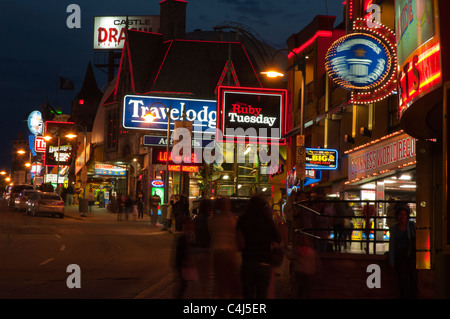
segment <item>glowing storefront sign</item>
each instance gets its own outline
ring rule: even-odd
[[[155,187],[160,188],[164,187],[164,181],[160,180],[153,180],[151,183],[152,186]]]
[[[424,95],[431,92],[441,84],[440,43],[436,30],[438,28],[434,16],[434,11],[436,7],[436,2],[432,0],[400,0],[395,2],[395,11],[397,31],[398,62],[399,72],[399,111],[401,115],[415,101]]]
[[[35,147],[35,152],[45,153],[46,149],[46,143],[45,139],[41,136],[36,136],[35,141],[34,139]]]
[[[168,165],[169,172],[170,171],[179,171],[182,169],[183,172],[198,172],[199,170],[199,166],[191,165]]]
[[[336,41],[330,49],[327,63],[330,76],[337,84],[345,88],[356,89],[368,89],[385,79],[388,73],[390,66],[389,52],[385,45],[373,36],[366,34],[358,33],[354,33],[345,36]]]
[[[126,176],[127,170],[126,172],[126,168],[114,165],[108,164],[95,164],[94,169],[94,174],[96,175],[111,176]]]
[[[113,50],[122,49],[126,38],[126,28],[128,23],[128,30],[134,30],[150,32],[160,32],[160,17],[156,15],[152,15],[150,16],[102,16],[94,17],[94,32],[93,47],[95,51],[100,49],[107,50]]]
[[[347,151],[348,157],[348,178],[349,182],[354,182],[366,178],[389,172],[389,171],[414,164],[416,161],[416,139],[400,131],[399,133],[382,139],[376,143],[358,149],[353,151]]]
[[[358,19],[354,21],[352,32],[340,38],[333,43],[329,49],[326,56],[325,63],[326,70],[330,77],[334,82],[342,87],[351,91],[350,103],[357,104],[373,103],[383,99],[395,92],[397,88],[396,77],[396,60],[395,37],[394,33],[385,26],[375,22],[362,19]]]
[[[337,169],[338,161],[338,154],[337,150],[331,149],[310,148],[306,148],[306,157],[305,168],[309,170],[333,170]]]
[[[218,128],[220,131],[216,136],[220,139],[229,137],[233,139],[239,137],[251,139],[265,138],[269,141],[274,142],[278,142],[284,132],[286,103],[286,90],[236,87],[219,87],[218,96]]]
[[[42,113],[39,111],[32,111],[29,115],[27,121],[28,127],[31,133],[35,135],[42,135],[43,133],[43,122]]]
[[[44,164],[46,166],[70,166],[74,157],[77,155],[74,152],[74,145],[76,145],[76,141],[70,139],[65,136],[71,132],[74,125],[74,123],[72,122],[45,121],[45,135],[53,137],[50,139],[45,142],[46,151],[45,149]]]

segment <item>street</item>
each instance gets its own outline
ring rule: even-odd
[[[154,298],[172,298],[170,295],[159,294],[155,287],[173,284],[172,268],[170,264],[174,234],[160,231],[160,226],[151,226],[148,216],[141,220],[117,221],[116,216],[105,209],[96,209],[86,217],[80,217],[77,207],[73,206],[66,209],[66,215],[64,219],[41,216],[33,217],[4,207],[0,207],[0,299],[59,299],[96,299],[105,298],[109,299]],[[78,267],[80,288],[69,288],[67,283],[69,276],[73,275],[69,281],[73,281],[75,273],[72,268],[68,271],[69,264]]]

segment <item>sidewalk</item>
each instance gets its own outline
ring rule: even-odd
[[[109,211],[105,208],[93,207],[91,207],[91,210],[86,213],[83,217],[82,214],[79,210],[79,206],[77,205],[72,205],[70,206],[65,206],[65,217],[68,218],[83,219],[88,218],[93,219],[91,218],[102,219],[117,219],[117,215]]]
[[[65,206],[65,218],[69,218],[81,220],[91,221],[98,220],[107,221],[111,221],[119,222],[117,213],[112,212],[105,208],[101,208],[97,206],[93,206],[89,208],[87,213],[83,214],[83,213],[79,211],[79,205],[72,205],[70,206]],[[128,222],[144,223],[150,226],[150,216],[145,213],[142,219],[135,219],[134,214],[129,214],[128,218]],[[152,229],[156,230],[160,230],[164,226],[157,222],[157,227],[153,227]],[[126,222],[125,218],[125,212],[122,215],[122,221]]]

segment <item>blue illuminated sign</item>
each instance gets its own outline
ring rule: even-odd
[[[27,124],[29,129],[31,133],[35,135],[39,135],[43,134],[43,122],[42,115],[40,111],[32,111],[29,115],[27,120]]]
[[[333,170],[337,169],[338,165],[338,154],[337,150],[332,149],[310,148],[305,148],[306,153],[306,157],[305,168],[308,170]]]
[[[360,33],[353,33],[342,37],[333,43],[329,50],[326,59],[326,67],[331,79],[344,88],[349,89],[368,89],[377,85],[387,77],[391,68],[391,60],[389,50],[379,39],[372,35]]]
[[[215,100],[209,100],[187,99],[149,96],[126,95],[123,101],[123,127],[129,129],[137,129],[153,131],[163,131],[167,133],[168,113],[170,105],[170,129],[173,130],[175,125],[174,121],[182,120],[183,112],[185,112],[186,120],[193,122],[193,133],[216,134],[217,108],[217,104]],[[150,112],[155,116],[153,121],[146,121],[144,116]]]

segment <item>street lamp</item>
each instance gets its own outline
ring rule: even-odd
[[[30,185],[31,183],[31,173],[32,159],[32,155],[30,150],[29,152],[29,161],[24,163],[24,166],[28,168],[30,168]],[[28,152],[22,149],[20,149],[16,152],[20,155],[24,155]]]
[[[289,67],[288,67],[286,71],[293,69],[294,71],[294,81],[295,79],[295,72],[299,70],[302,74],[301,92],[302,92],[301,96],[300,123],[300,135],[303,136],[304,134],[304,125],[305,103],[306,65],[306,61],[309,57],[303,52],[301,56],[295,52],[287,48],[283,48],[275,52],[272,57],[272,66],[273,64],[273,60],[276,54],[282,51],[287,51],[294,54],[297,60]],[[273,68],[259,73],[264,74],[270,78],[283,77],[285,74],[277,70]],[[301,179],[301,189],[303,189],[304,181],[305,180]],[[294,92],[295,90],[295,83],[293,83]]]
[[[58,142],[57,147],[57,177],[56,182],[57,186],[59,184],[60,170],[60,132],[58,132],[57,139]],[[46,135],[43,137],[45,141],[48,141],[52,139],[53,137],[54,136]]]

